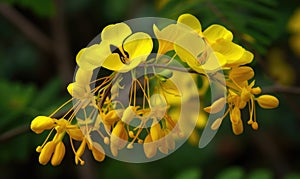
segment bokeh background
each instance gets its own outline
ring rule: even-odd
[[[300,133],[300,89],[299,85],[300,53],[300,16],[299,12],[300,2],[292,0],[254,0],[250,1],[230,0],[163,0],[159,1],[141,0],[19,0],[0,0],[0,7],[0,178],[72,178],[171,178],[178,179],[209,178],[227,179],[242,178],[264,179],[275,178],[293,179],[300,178]],[[66,89],[67,85],[72,81],[73,73],[76,66],[75,59],[77,52],[88,44],[106,25],[119,22],[137,17],[152,16],[170,18],[176,20],[181,13],[191,13],[200,19],[203,29],[214,23],[222,24],[233,32],[235,41],[254,53],[256,58],[250,65],[254,68],[255,72],[256,83],[263,88],[263,93],[271,93],[279,98],[281,104],[278,108],[270,110],[257,109],[257,116],[260,126],[259,131],[252,131],[249,126],[245,126],[245,132],[239,136],[235,136],[231,131],[229,120],[225,120],[216,136],[209,145],[204,148],[200,149],[191,142],[186,142],[181,148],[165,158],[157,161],[141,164],[134,164],[117,161],[108,157],[101,163],[95,162],[88,151],[85,155],[86,165],[76,167],[70,145],[66,145],[67,149],[65,158],[60,166],[56,167],[49,165],[43,166],[38,163],[38,155],[35,151],[36,146],[41,144],[45,137],[34,133],[29,129],[30,122],[36,115],[48,115],[57,107],[69,98]]]

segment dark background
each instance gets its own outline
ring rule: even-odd
[[[66,0],[1,0],[0,5],[0,159],[0,178],[18,178],[22,177],[41,178],[122,178],[201,178],[284,178],[288,179],[300,178],[300,160],[298,156],[300,144],[299,132],[300,126],[299,93],[300,95],[299,78],[300,52],[292,49],[288,40],[296,37],[300,32],[290,32],[287,24],[297,8],[300,8],[300,3],[292,0],[255,0],[251,1],[229,0],[190,0],[186,1],[174,0],[153,1],[139,0],[80,0],[76,1]],[[66,144],[67,148],[66,156],[59,167],[43,166],[38,163],[38,155],[35,151],[36,146],[42,143],[46,135],[37,135],[29,129],[30,122],[36,115],[49,115],[52,111],[69,98],[66,88],[68,83],[72,82],[73,73],[76,66],[75,59],[77,52],[88,44],[106,25],[119,22],[137,17],[153,16],[170,18],[176,20],[181,13],[191,13],[198,17],[204,29],[214,23],[222,24],[234,33],[234,41],[255,54],[255,59],[250,65],[256,72],[255,77],[257,85],[261,86],[264,93],[270,93],[279,98],[280,104],[278,108],[270,110],[257,109],[257,116],[260,126],[259,131],[253,131],[249,126],[245,125],[245,132],[239,136],[235,136],[231,131],[229,120],[225,120],[213,141],[207,147],[200,149],[188,142],[179,149],[167,157],[158,161],[140,164],[124,163],[107,157],[102,163],[95,162],[89,151],[85,155],[86,166],[76,166],[70,145]]]

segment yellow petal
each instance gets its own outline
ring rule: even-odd
[[[78,68],[76,72],[75,81],[80,84],[84,85],[88,85],[90,84],[93,73],[93,71],[91,70],[85,70],[81,68]]]
[[[227,66],[231,67],[232,66],[236,66],[243,65],[251,63],[254,57],[254,55],[250,52],[246,50],[245,50],[243,54],[240,58],[236,60],[235,58],[235,60],[231,59],[228,59],[228,61],[226,65]]]
[[[215,51],[220,53],[225,56],[226,59],[228,64],[234,63],[234,62],[239,60],[244,55],[245,51],[245,49],[238,45],[232,42],[221,39],[222,40],[218,40],[216,43],[212,44],[212,49]]]
[[[257,98],[256,99],[260,107],[267,109],[276,108],[279,104],[279,100],[275,97],[271,95],[262,95]]]
[[[123,23],[116,23],[118,24],[114,24],[106,26],[103,30],[101,34],[101,37],[102,41],[109,41],[109,43],[117,47],[118,48],[122,47],[122,44],[125,38],[127,38],[132,32],[130,28],[127,24]]]
[[[184,35],[191,32],[192,30],[189,26],[185,26],[187,25],[180,23],[176,23],[178,24],[171,24],[165,27],[161,30],[158,29],[156,25],[153,25],[153,30],[155,35],[158,40],[159,44],[158,49],[158,55],[162,55],[169,51],[174,50],[174,42],[178,39],[182,37]]]
[[[119,54],[115,53],[114,53],[110,55],[109,55],[102,65],[103,67],[113,71],[120,71],[120,68],[121,70],[123,66],[125,66],[124,62],[123,64],[120,58]]]
[[[229,78],[239,84],[239,83],[250,80],[250,79],[254,77],[254,72],[252,68],[247,66],[239,66],[241,67],[232,68],[229,73]]]
[[[220,70],[222,66],[223,67],[227,62],[226,57],[223,55],[217,52],[213,52],[215,53],[209,53],[207,56],[207,58],[204,64],[201,65],[202,69],[203,69],[208,72],[209,71],[213,71]]]
[[[177,23],[181,23],[184,24],[188,26],[194,30],[198,33],[202,33],[202,28],[200,23],[198,19],[194,16],[190,14],[184,14],[180,15],[177,21],[179,22]]]
[[[198,57],[203,51],[205,47],[205,44],[203,40],[200,36],[195,33],[187,33],[180,38],[175,41],[174,43],[174,47],[175,51],[182,61],[193,64],[198,63],[198,64],[201,62],[198,62]]]
[[[153,43],[151,38],[148,34],[141,32],[137,32],[128,37],[125,41],[123,45],[124,49],[129,55],[129,61],[118,71],[125,72],[126,72],[136,67],[142,62],[146,61],[146,60],[148,56],[151,52],[153,47]]]
[[[224,27],[220,25],[215,24],[210,26],[205,30],[204,30],[203,34],[204,36],[211,44],[216,42],[217,40],[222,39],[226,40],[227,41],[232,41],[233,37],[233,34],[228,30]]]
[[[83,135],[81,129],[77,128],[72,129],[74,128],[70,129],[67,129],[67,132],[71,138],[78,141],[82,141],[84,136]]]
[[[79,67],[85,70],[92,70],[96,68],[101,66],[106,58],[107,58],[109,54],[111,54],[109,45],[107,41],[101,41],[101,43],[99,44],[95,44],[86,48],[82,49],[77,55],[76,57],[76,61]]]

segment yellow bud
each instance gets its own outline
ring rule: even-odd
[[[233,125],[234,124],[238,124],[241,120],[241,114],[240,110],[236,105],[232,110],[231,112],[230,110],[230,119]]]
[[[136,117],[136,113],[134,112],[136,109],[137,108],[133,106],[129,106],[124,110],[123,115],[121,119],[124,123],[129,124],[134,117]]]
[[[242,83],[241,82],[249,80],[254,77],[254,72],[252,68],[247,66],[240,66],[242,67],[232,68],[229,73],[229,78],[234,81],[238,83]]]
[[[279,104],[279,100],[275,97],[271,95],[262,95],[257,98],[256,99],[260,107],[267,109],[276,108]]]
[[[251,93],[256,95],[260,94],[262,90],[261,89],[260,87],[256,87],[251,89]]]
[[[157,148],[156,143],[152,142],[152,139],[150,134],[148,134],[145,139],[143,147],[144,151],[145,154],[147,158],[152,158],[157,152]]]
[[[204,108],[204,112],[205,111],[209,113],[214,114],[220,112],[225,106],[226,102],[226,98],[225,97],[221,97],[223,98],[220,98],[214,102],[211,106]]]
[[[83,97],[85,93],[85,91],[83,87],[84,86],[82,86],[75,82],[72,82],[74,83],[70,83],[67,87],[67,90],[71,96],[78,99]]]
[[[107,124],[112,125],[119,120],[121,115],[121,111],[119,110],[112,110],[108,112],[103,119],[103,122]]]
[[[51,160],[51,164],[54,166],[56,166],[60,164],[65,154],[65,149],[66,151],[64,143],[61,141],[59,142],[58,142],[56,146]]]
[[[93,71],[91,70],[83,70],[82,68],[78,68],[78,70],[76,72],[75,81],[80,84],[85,85],[89,85],[90,83],[91,77],[92,79]]]
[[[100,144],[95,142],[93,142],[92,153],[95,160],[99,162],[103,161],[105,158],[105,154],[104,150]]]
[[[43,147],[39,156],[39,162],[40,164],[45,165],[49,162],[53,153],[55,149],[56,143],[53,141],[49,141],[49,143],[48,141],[44,147]]]
[[[125,147],[126,144],[128,140],[128,136],[126,130],[125,132],[124,123],[121,121],[119,121],[113,129],[112,132],[110,140],[110,145],[111,151],[114,156],[117,156],[118,152],[118,150],[120,150]]]
[[[30,126],[31,130],[38,134],[42,133],[44,130],[48,130],[53,128],[55,125],[55,119],[45,116],[37,116],[37,117],[33,119]]]
[[[233,122],[232,125],[232,129],[234,134],[237,135],[241,135],[239,134],[243,133],[244,128],[243,130],[243,124],[241,120],[239,122],[235,124]]]
[[[258,128],[258,123],[256,121],[251,124],[252,129],[257,130]]]
[[[161,131],[162,133],[161,128],[161,127],[159,123],[156,119],[153,119],[153,123],[150,129],[150,134],[153,141],[159,140],[161,137]]]
[[[213,130],[217,130],[220,126],[223,120],[222,118],[218,118],[212,123],[211,128]]]
[[[165,115],[167,108],[167,103],[164,97],[160,94],[153,94],[150,99],[151,115],[151,116],[155,117],[159,119],[163,118],[164,114]]]

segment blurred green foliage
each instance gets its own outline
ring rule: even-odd
[[[275,177],[289,179],[300,178],[300,159],[296,157],[300,148],[299,131],[299,95],[273,92],[280,100],[280,108],[268,111],[258,109],[257,113],[260,124],[260,131],[253,131],[245,125],[245,133],[240,136],[233,136],[229,122],[225,121],[217,135],[207,147],[202,149],[186,144],[166,158],[154,162],[143,164],[132,164],[121,162],[108,158],[101,164],[87,159],[87,165],[83,167],[74,166],[71,148],[67,148],[67,155],[60,167],[42,166],[38,163],[38,156],[34,149],[43,142],[43,136],[38,136],[29,130],[30,121],[37,115],[48,115],[69,97],[65,90],[67,85],[72,79],[65,81],[59,70],[61,64],[54,55],[54,51],[46,52],[20,31],[16,24],[12,23],[7,16],[1,15],[0,20],[0,124],[0,166],[1,178],[18,178],[26,176],[36,178],[57,178],[61,177],[86,178],[172,178],[176,179],[211,178],[225,179],[232,178],[266,179]],[[191,13],[199,18],[204,29],[214,23],[222,24],[234,33],[235,40],[249,50],[254,52],[256,57],[253,64],[256,74],[257,84],[266,89],[277,81],[270,76],[264,60],[272,47],[279,47],[288,54],[284,61],[292,66],[295,71],[300,60],[290,50],[288,44],[289,33],[286,28],[288,20],[296,8],[300,7],[300,3],[292,0],[255,0],[251,1],[229,0],[190,0],[186,1],[174,0],[154,1],[140,0],[106,0],[102,1],[92,0],[64,1],[54,0],[2,0],[1,3],[5,3],[21,14],[52,41],[55,36],[52,31],[53,27],[53,18],[58,14],[57,7],[62,7],[65,28],[69,45],[69,50],[73,59],[65,59],[75,69],[74,59],[78,51],[89,43],[101,30],[106,25],[136,17],[149,16],[156,16],[176,19],[181,13]],[[299,86],[299,73],[295,73],[298,75],[293,85]]]

